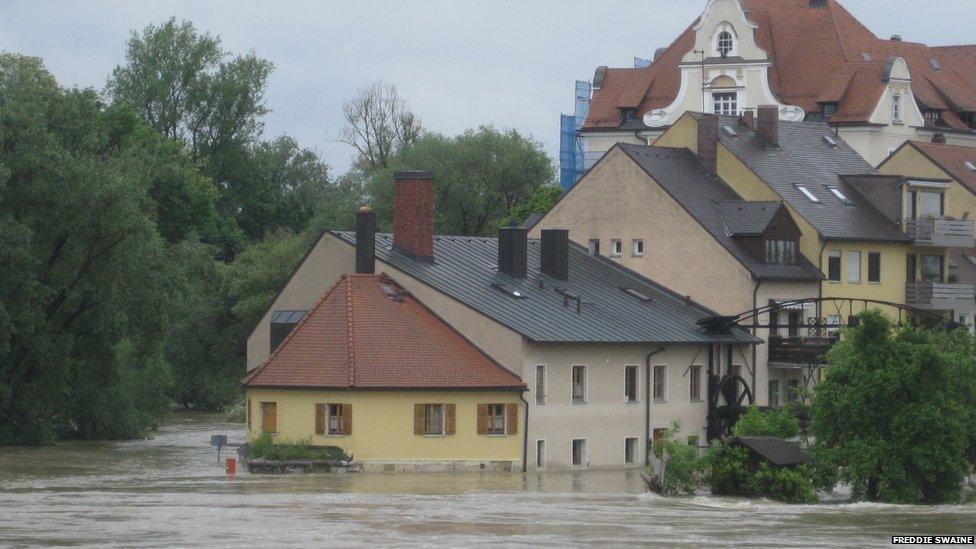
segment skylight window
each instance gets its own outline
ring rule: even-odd
[[[802,193],[811,201],[815,203],[820,203],[820,201],[807,187],[798,185],[797,188]]]
[[[971,171],[976,172],[976,165],[970,161],[966,161],[965,164],[966,168],[970,170]]]
[[[731,127],[727,125],[722,125],[721,128],[724,134],[725,133],[727,136],[732,137],[738,137],[738,135],[736,131]]]
[[[836,187],[828,187],[831,192],[844,204],[851,205],[852,203],[840,189]]]
[[[494,283],[490,285],[496,289],[515,299],[526,299],[526,295],[517,289],[511,288],[501,283]]]
[[[829,146],[833,147],[837,147],[838,143],[836,139],[832,136],[828,135],[824,135],[823,138],[824,142],[828,144]]]
[[[620,290],[629,295],[643,302],[648,302],[652,301],[652,297],[634,288],[626,287],[621,287]]]

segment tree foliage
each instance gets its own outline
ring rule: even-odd
[[[417,169],[430,170],[435,178],[435,229],[440,234],[475,235],[495,235],[499,226],[516,210],[524,211],[523,206],[541,188],[552,188],[555,176],[554,167],[539,142],[522,136],[515,130],[499,131],[487,125],[453,138],[429,133],[394,158],[388,168],[377,171],[367,183],[367,192],[382,228],[389,230],[392,217],[393,187],[391,182],[394,171]]]
[[[850,484],[855,498],[876,501],[908,503],[935,503],[958,500],[965,477],[973,472],[976,423],[973,405],[976,401],[976,367],[974,363],[972,338],[963,330],[948,334],[907,327],[895,330],[887,317],[875,310],[860,314],[860,325],[852,330],[829,353],[825,380],[816,387],[812,405],[812,428],[819,446],[817,455],[836,470],[839,479]]]
[[[762,437],[793,438],[799,434],[799,423],[791,405],[781,407],[763,411],[756,406],[750,406],[744,414],[738,418],[732,430],[733,437]]]

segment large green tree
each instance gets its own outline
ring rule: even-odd
[[[163,338],[171,323],[166,292],[174,273],[167,259],[166,244],[156,229],[157,207],[143,169],[152,152],[120,136],[113,113],[107,111],[92,90],[62,90],[37,58],[0,54],[0,201],[0,253],[5,268],[0,269],[0,443],[37,443],[51,440],[56,434],[88,438],[133,436],[151,428],[166,402],[164,394],[169,381]]]
[[[392,160],[387,168],[376,171],[367,184],[368,196],[384,229],[390,228],[393,196],[392,176],[394,171],[416,169],[431,171],[435,178],[436,231],[442,234],[475,235],[495,235],[498,226],[539,190],[554,185],[555,171],[552,163],[539,142],[523,136],[514,130],[500,131],[487,125],[452,138],[434,134],[426,134],[411,146],[403,150]]]
[[[976,439],[973,405],[976,400],[976,363],[974,359],[972,338],[963,330],[948,334],[906,327],[895,330],[889,319],[877,310],[860,314],[860,325],[848,331],[843,340],[829,352],[825,379],[816,387],[811,408],[813,433],[816,437],[818,458],[837,471],[839,479],[850,484],[855,498],[876,501],[907,503],[937,503],[957,500],[966,476],[973,472],[973,445]]]

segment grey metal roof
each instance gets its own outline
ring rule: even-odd
[[[695,155],[690,150],[637,145],[619,144],[618,146],[664,189],[756,278],[771,280],[823,280],[823,275],[809,260],[800,254],[796,264],[768,264],[755,256],[736,242],[716,206],[735,203],[747,205],[736,192],[719,179],[709,176],[700,166]],[[779,203],[761,202],[757,207],[747,206],[751,217],[743,222],[756,224],[763,207]]]
[[[716,313],[620,266],[606,258],[590,255],[580,246],[571,243],[569,255],[569,281],[560,281],[539,273],[540,241],[528,240],[528,277],[522,280],[497,272],[497,239],[483,237],[435,236],[433,263],[416,261],[392,248],[392,234],[376,234],[376,254],[377,258],[494,320],[534,342],[662,344],[666,343],[755,342],[760,340],[737,328],[730,334],[708,334],[695,323]],[[355,244],[355,232],[333,231],[334,235],[351,244]],[[559,290],[581,297],[582,309],[577,313],[576,300],[564,298]],[[627,287],[650,299],[644,301],[622,289]]]
[[[782,206],[782,202],[755,202],[738,201],[717,203],[715,206],[728,231],[732,235],[762,235],[777,212]]]
[[[767,146],[756,132],[738,124],[738,118],[720,117],[720,124],[730,124],[736,127],[739,137],[731,137],[720,133],[720,140],[728,149],[762,179],[785,201],[827,239],[886,241],[908,241],[907,237],[839,176],[876,173],[873,167],[839,137],[833,135],[833,129],[824,123],[810,122],[779,122],[779,147]],[[829,187],[837,187],[852,203],[846,204],[833,194]],[[797,187],[804,185],[820,202],[812,202]],[[838,146],[830,146],[823,137],[832,136]]]
[[[810,461],[809,455],[800,450],[792,443],[782,439],[770,437],[740,437],[729,441],[731,445],[741,444],[775,465],[780,466],[786,466],[802,464]]]

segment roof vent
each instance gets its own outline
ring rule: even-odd
[[[902,36],[897,34],[891,35],[890,40],[890,41],[894,41],[901,42],[902,40]]]
[[[822,138],[825,143],[832,147],[837,147],[838,143],[836,139],[832,136],[828,135],[824,135]]]
[[[864,61],[870,61],[873,59],[872,58],[870,54],[866,52],[862,52],[861,55],[861,56]]]
[[[941,66],[939,62],[936,58],[930,58],[930,63],[933,69],[937,71],[941,71]]]

